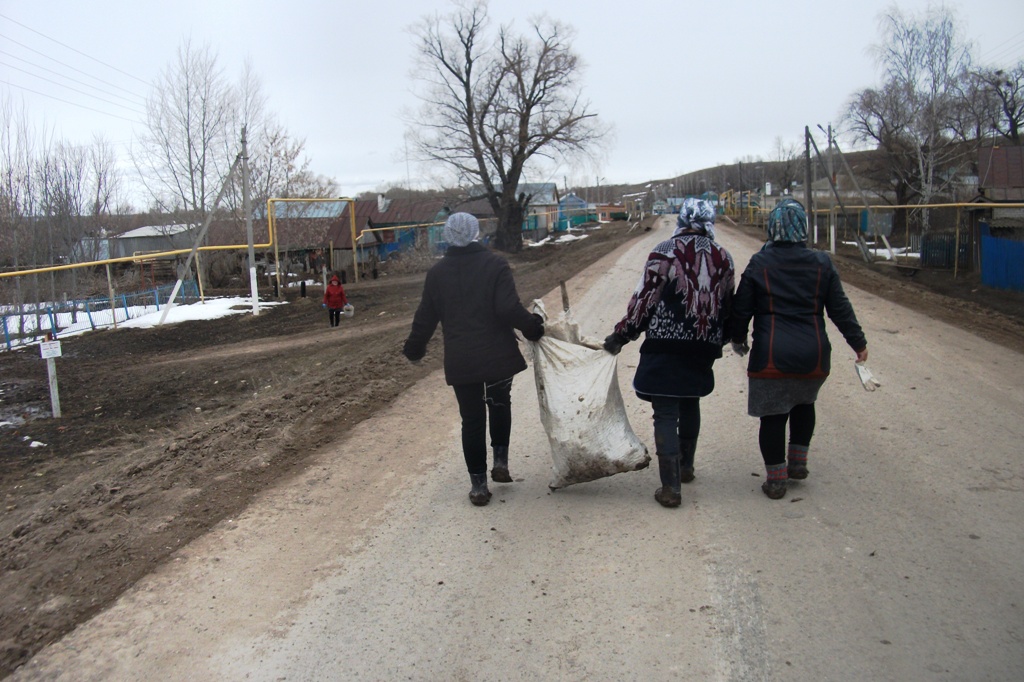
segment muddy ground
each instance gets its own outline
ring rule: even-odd
[[[49,413],[46,369],[37,349],[0,353],[0,413],[26,416],[24,425],[0,428],[0,483],[5,511],[0,521],[0,677],[5,676],[42,647],[110,603],[131,584],[216,523],[237,513],[260,491],[301,471],[310,455],[386,405],[410,385],[440,366],[440,352],[430,352],[423,364],[409,364],[399,353],[422,288],[422,273],[385,276],[346,287],[358,313],[337,329],[329,328],[315,288],[308,299],[289,294],[289,304],[214,321],[190,322],[156,329],[107,331],[66,339],[58,362],[63,418],[38,418]],[[845,282],[974,332],[1014,350],[1024,353],[1024,296],[987,290],[965,276],[953,282],[948,273],[921,272],[910,278],[881,265],[867,267],[853,250],[836,257]],[[522,300],[533,300],[642,231],[619,222],[590,233],[586,240],[534,249],[510,257]],[[35,440],[46,447],[28,447]]]

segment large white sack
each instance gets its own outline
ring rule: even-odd
[[[581,337],[577,325],[568,313],[563,312],[555,320],[545,319],[545,335],[537,342],[530,342],[542,423],[548,436],[553,462],[553,477],[548,486],[553,489],[647,467],[651,459],[646,448],[632,430],[627,417],[617,378],[617,357],[605,351],[599,342]],[[546,318],[542,303],[535,300],[534,310]]]

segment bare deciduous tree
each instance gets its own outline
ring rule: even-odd
[[[147,102],[147,122],[134,158],[143,183],[159,209],[169,212],[182,211],[188,220],[198,221],[203,219],[220,189],[221,181],[234,157],[225,153],[233,136],[228,126],[235,103],[235,94],[223,76],[215,55],[208,46],[196,47],[187,39],[179,48],[175,62],[166,67]]]
[[[123,176],[117,165],[117,154],[112,144],[99,134],[93,137],[93,143],[89,150],[89,160],[91,183],[89,213],[98,222],[115,211],[122,190]]]
[[[461,182],[477,183],[499,219],[494,245],[501,250],[516,251],[522,249],[522,222],[532,196],[517,191],[524,174],[547,165],[549,171],[561,162],[594,150],[605,132],[577,86],[582,65],[571,46],[573,31],[564,24],[542,17],[532,21],[528,37],[515,34],[510,26],[499,27],[496,37],[489,38],[486,0],[456,2],[453,13],[425,17],[413,30],[418,43],[421,113],[410,129],[410,139],[422,160],[445,164]]]
[[[237,106],[231,113],[231,130],[240,131],[244,128],[247,132],[250,178],[250,190],[254,211],[265,214],[266,200],[273,197],[310,198],[336,197],[338,188],[334,181],[315,174],[311,169],[311,161],[305,157],[305,141],[292,136],[267,108],[262,83],[247,59],[237,89]],[[236,178],[228,203],[238,213],[241,207],[241,191],[240,178]],[[238,139],[232,138],[225,155],[236,153]]]
[[[974,74],[981,93],[986,94],[991,105],[989,124],[991,130],[1015,145],[1020,145],[1021,131],[1024,126],[1024,59],[1011,68],[1006,70],[997,68],[983,69]]]
[[[802,148],[795,142],[785,142],[781,136],[776,136],[769,160],[769,179],[777,181],[780,192],[791,188],[793,182],[802,180],[803,167]]]
[[[883,40],[876,48],[876,58],[885,76],[882,88],[864,90],[855,94],[847,108],[846,121],[855,138],[876,143],[886,154],[891,181],[898,192],[903,188],[919,203],[926,204],[953,183],[968,158],[969,149],[960,143],[955,134],[958,100],[971,65],[970,45],[962,38],[960,27],[952,10],[944,6],[932,6],[919,16],[906,15],[894,6],[881,20]],[[927,230],[927,212],[924,212],[924,225]]]

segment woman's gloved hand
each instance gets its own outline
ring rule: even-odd
[[[606,337],[603,344],[603,348],[608,352],[614,355],[617,355],[625,344],[629,342],[629,339],[625,336],[614,331],[612,334]]]
[[[533,312],[532,316],[534,319],[534,326],[528,329],[522,330],[524,338],[530,341],[537,341],[544,336],[544,319],[538,314]]]

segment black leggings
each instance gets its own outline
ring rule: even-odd
[[[491,443],[492,447],[507,447],[510,439],[511,423],[511,409],[510,398],[512,382],[512,377],[497,382],[453,385],[462,421],[462,449],[469,474],[485,474],[487,470],[487,428],[489,420]]]
[[[767,466],[782,464],[786,461],[787,450],[786,443],[786,432],[787,420],[789,424],[789,442],[796,445],[809,446],[814,431],[816,418],[814,403],[794,406],[788,414],[772,415],[760,417],[759,444],[764,462]]]
[[[329,312],[330,326],[334,327],[340,325],[340,321],[343,309],[339,308],[328,308]]]

